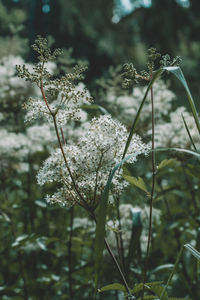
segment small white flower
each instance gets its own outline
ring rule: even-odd
[[[106,115],[98,118],[93,118],[89,126],[88,130],[84,132],[77,145],[78,146],[63,146],[67,161],[78,190],[89,206],[94,207],[98,204],[110,173],[114,166],[121,160],[128,135],[126,128],[118,121],[113,120],[110,116]],[[54,194],[52,202],[56,203],[56,196],[59,203],[69,202],[70,204],[83,201],[79,198],[63,159],[62,154],[60,149],[58,149],[47,159],[38,174],[38,183],[42,185],[47,182],[59,182],[63,185],[62,194]],[[138,155],[143,154],[148,154],[149,148],[147,145],[143,144],[140,137],[136,135],[134,135],[127,154],[135,153],[135,157],[133,157],[128,161],[132,163],[136,161]],[[120,194],[128,184],[126,181],[122,180],[121,176],[122,170],[120,170],[115,176],[112,183],[112,194]],[[61,200],[61,196],[63,196],[62,202]]]

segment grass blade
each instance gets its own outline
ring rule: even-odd
[[[189,154],[199,159],[200,159],[200,154],[196,152],[186,149],[178,148],[157,148],[153,150],[156,152],[165,152],[174,151],[178,152],[185,153]]]
[[[180,67],[175,66],[173,67],[165,67],[164,70],[166,70],[170,72],[176,76],[185,88],[188,99],[194,118],[199,134],[200,134],[200,122],[196,108],[190,91],[187,83],[183,73]]]
[[[185,244],[184,247],[188,249],[194,257],[196,257],[199,261],[200,259],[200,252],[199,252],[193,247],[189,244]]]
[[[182,118],[187,132],[191,142],[195,150],[196,152],[197,150],[197,149],[194,143],[191,135],[188,127],[184,117],[182,113]]]
[[[160,296],[160,300],[165,299],[163,298],[168,287],[170,283],[175,272],[181,258],[184,248],[183,245],[178,255],[175,263],[171,273],[170,273],[167,283],[163,289],[161,294]]]

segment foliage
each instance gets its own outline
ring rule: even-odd
[[[54,49],[50,52],[46,39],[39,37],[33,48],[38,52],[39,62],[35,65],[25,63],[21,56],[4,55],[0,62],[1,79],[0,146],[1,201],[0,210],[0,234],[2,241],[0,248],[1,257],[0,294],[1,299],[95,299],[192,299],[199,299],[199,251],[200,247],[199,224],[199,181],[200,177],[199,156],[199,116],[189,88],[180,68],[175,66],[180,59],[170,60],[167,55],[160,57],[152,47],[147,54],[148,60],[147,70],[138,72],[134,64],[126,64],[126,75],[130,84],[128,90],[122,89],[121,85],[123,81],[121,67],[111,69],[110,74],[98,80],[99,87],[94,94],[98,99],[93,100],[83,82],[83,74],[86,70],[85,63],[81,66],[71,67],[76,61],[68,51],[66,63],[62,67],[63,59],[56,56],[61,52]],[[163,74],[168,72],[177,74],[188,96],[190,111],[178,104],[177,97],[163,81]],[[152,148],[152,91],[154,96],[155,148]],[[152,153],[155,154],[155,184],[152,195]],[[96,35],[96,28],[82,19],[83,28],[88,25],[88,35]],[[73,8],[74,14],[79,15],[77,8],[78,1],[74,1]],[[134,79],[140,82],[145,79],[140,86],[135,86]],[[41,189],[36,182],[37,177],[39,183],[46,183]],[[24,126],[24,119],[33,122]],[[152,231],[151,244],[149,238],[150,226]],[[19,79],[14,65],[18,65]],[[149,244],[149,255],[145,255]],[[27,110],[26,114],[22,108],[22,104]],[[149,156],[139,155],[150,152]],[[46,198],[46,194],[52,195]]]

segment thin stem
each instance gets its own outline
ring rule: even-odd
[[[64,129],[60,128],[62,138],[63,144],[64,145],[66,145],[65,137],[64,136],[63,130]]]
[[[68,245],[68,256],[69,264],[68,262],[69,267],[69,271],[68,275],[69,281],[69,294],[71,299],[73,299],[73,289],[72,274],[73,270],[72,272],[72,245],[73,229],[73,223],[74,213],[74,209],[72,206],[70,209],[70,233]]]
[[[122,279],[124,283],[126,290],[128,294],[128,295],[132,295],[131,294],[128,284],[122,271],[112,251],[106,239],[104,239],[105,244],[108,251],[113,260],[113,261],[115,264]]]
[[[68,164],[64,150],[62,144],[61,140],[59,135],[58,128],[56,120],[56,116],[54,115],[52,115],[55,129],[59,146],[63,156],[66,167],[69,173],[70,177],[72,181],[72,183],[77,194],[82,201],[83,201],[84,205],[87,205],[85,200],[79,191],[74,180],[72,173]]]
[[[108,251],[108,252],[112,258],[115,265],[120,275],[125,287],[128,294],[128,295],[132,295],[131,294],[128,284],[121,268],[114,254],[111,249],[109,244],[106,239],[107,238],[104,238],[104,242],[106,247]],[[93,220],[94,220],[96,224],[97,222],[97,220],[95,215],[93,212]]]
[[[153,90],[152,86],[150,90],[151,92],[151,98],[152,118],[152,151],[151,155],[152,165],[152,184],[150,201],[149,218],[149,226],[148,237],[146,255],[144,269],[143,277],[143,281],[144,285],[146,282],[147,276],[148,263],[150,247],[151,242],[152,230],[152,220],[153,204],[154,192],[155,188],[156,172],[155,153],[154,149],[155,147],[154,134],[155,136],[155,126],[154,107],[154,103]],[[142,295],[141,299],[143,300],[144,298],[144,286],[143,287]]]
[[[52,116],[53,114],[53,112],[52,112],[47,100],[45,94],[43,86],[43,82],[41,77],[40,84],[40,91],[41,89],[42,96],[49,111]]]

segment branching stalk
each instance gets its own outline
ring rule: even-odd
[[[59,133],[58,128],[58,126],[56,120],[56,113],[52,112],[45,95],[45,92],[43,88],[42,79],[41,80],[41,84],[40,88],[42,93],[43,98],[48,109],[53,119],[54,127],[55,129],[58,142],[60,148],[65,164],[68,171],[73,184],[73,186],[76,192],[80,199],[83,203],[82,207],[84,207],[95,222],[96,222],[96,217],[94,212],[92,208],[89,206],[84,198],[79,191],[79,190],[76,184],[69,166],[67,160],[63,147]],[[125,286],[128,295],[131,295],[129,287],[124,275],[114,255],[106,239],[104,239],[105,244],[107,249],[109,253],[112,258],[115,265],[116,266],[119,273]]]

